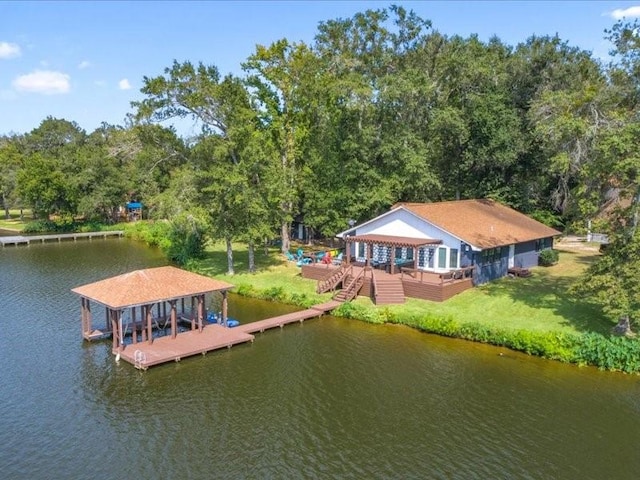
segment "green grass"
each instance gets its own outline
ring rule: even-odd
[[[393,312],[414,314],[426,308],[430,314],[451,317],[461,324],[476,322],[492,328],[515,329],[543,332],[588,332],[609,333],[613,324],[603,316],[601,311],[596,307],[569,295],[569,287],[577,280],[588,264],[597,257],[593,254],[561,252],[559,263],[551,267],[537,267],[533,269],[533,276],[526,278],[505,278],[474,288],[441,303],[426,302],[408,298],[406,305],[390,307]]]
[[[561,251],[559,263],[551,267],[537,267],[533,269],[533,276],[526,278],[504,278],[467,291],[441,303],[408,298],[404,305],[377,307],[367,298],[359,298],[355,303],[367,313],[367,318],[384,317],[390,313],[402,323],[402,318],[414,317],[421,314],[452,319],[461,324],[478,323],[490,328],[544,332],[594,332],[608,334],[613,324],[603,316],[599,309],[568,294],[568,290],[588,265],[598,258],[596,252],[583,252]],[[316,281],[301,278],[300,269],[291,262],[287,262],[277,249],[271,249],[266,256],[261,248],[256,251],[256,261],[259,271],[255,274],[248,274],[248,258],[246,247],[234,244],[234,267],[237,274],[232,276],[226,275],[226,252],[223,244],[217,244],[208,248],[206,259],[195,263],[195,271],[223,279],[237,286],[243,293],[256,294],[260,292],[281,290],[279,295],[271,295],[277,300],[307,305],[310,300],[325,301],[331,296],[315,294]],[[299,301],[301,295],[304,299],[303,303]]]
[[[4,211],[0,212],[0,229],[8,230],[12,230],[18,233],[23,229],[26,224],[32,221],[32,215],[30,210],[23,210],[24,215],[23,220],[20,220],[20,210],[9,210],[10,218],[8,219],[5,218]]]

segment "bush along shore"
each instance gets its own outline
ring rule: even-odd
[[[501,329],[477,323],[460,323],[453,318],[433,315],[426,312],[422,314],[407,314],[395,312],[389,307],[378,307],[360,304],[356,302],[346,302],[333,311],[331,315],[378,324],[387,323],[404,325],[424,332],[489,344],[553,360],[585,366],[594,366],[600,369],[628,373],[640,373],[640,341],[637,337],[609,336],[598,333],[539,332],[526,330]],[[239,295],[295,305],[306,308],[321,301],[326,301],[325,297],[296,293],[288,294],[283,287],[275,287],[259,289],[249,284],[244,283],[235,289]]]

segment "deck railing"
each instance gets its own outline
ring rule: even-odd
[[[401,279],[404,279],[405,274],[413,279],[418,280],[422,283],[437,284],[451,283],[457,280],[461,280],[467,278],[472,277],[475,266],[471,266],[453,270],[446,272],[437,274],[439,278],[439,282],[429,281],[430,280],[424,281],[424,275],[426,274],[432,277],[435,272],[429,272],[419,269],[405,267],[401,267]]]
[[[364,274],[366,270],[362,269],[351,281],[348,285],[339,292],[334,298],[335,300],[344,301],[348,301],[356,297],[364,283]]]
[[[320,294],[336,289],[335,288],[338,284],[343,281],[346,276],[351,273],[353,269],[352,266],[347,266],[343,265],[337,270],[332,272],[327,276],[321,280],[319,280],[317,285],[316,292]]]

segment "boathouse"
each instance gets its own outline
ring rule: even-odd
[[[87,341],[111,335],[113,353],[132,363],[140,362],[143,356],[153,353],[151,347],[158,338],[154,338],[154,331],[169,331],[170,335],[161,338],[173,340],[174,344],[167,355],[174,355],[174,359],[202,352],[203,346],[193,335],[190,345],[185,344],[179,348],[178,337],[187,333],[202,333],[205,327],[206,316],[205,295],[215,292],[220,292],[222,296],[222,323],[227,318],[227,292],[234,286],[225,282],[169,266],[134,271],[74,288],[72,291],[81,297],[81,315],[82,335]],[[92,317],[92,302],[105,308],[106,324],[104,330],[94,329]],[[179,323],[187,326],[186,331],[179,333]]]

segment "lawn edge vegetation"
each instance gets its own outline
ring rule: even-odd
[[[552,360],[583,366],[594,366],[603,370],[636,373],[640,373],[640,342],[638,338],[618,336],[604,332],[603,324],[608,332],[613,327],[596,308],[589,310],[593,315],[601,316],[592,324],[599,327],[600,332],[582,326],[583,331],[562,331],[555,328],[515,328],[507,325],[500,327],[485,321],[462,321],[453,314],[429,311],[444,304],[412,299],[410,309],[404,305],[376,306],[367,299],[360,298],[354,301],[344,303],[333,311],[330,315],[377,324],[385,323],[403,325],[427,333],[488,344]],[[288,262],[273,248],[268,255],[261,254],[258,274],[238,273],[232,276],[225,275],[223,258],[225,254],[222,245],[208,246],[205,258],[189,263],[186,268],[201,274],[223,279],[235,285],[233,292],[246,297],[268,300],[306,308],[330,300],[330,294],[315,294],[315,281],[301,278],[297,267],[292,262]],[[539,267],[534,270],[534,276],[543,276],[543,283],[553,290],[555,278],[559,280],[561,292],[555,292],[556,297],[563,293],[569,298],[569,285],[561,274],[551,272],[549,268]],[[525,292],[530,289],[527,279],[505,279],[498,281]],[[245,264],[246,248],[238,244],[235,253],[239,267]],[[560,252],[560,266],[563,260],[570,262],[572,252]],[[457,296],[473,295],[475,288]],[[486,296],[499,295],[493,288]],[[580,262],[590,255],[579,255]],[[568,265],[570,271],[576,265]],[[235,271],[247,271],[239,268]]]

